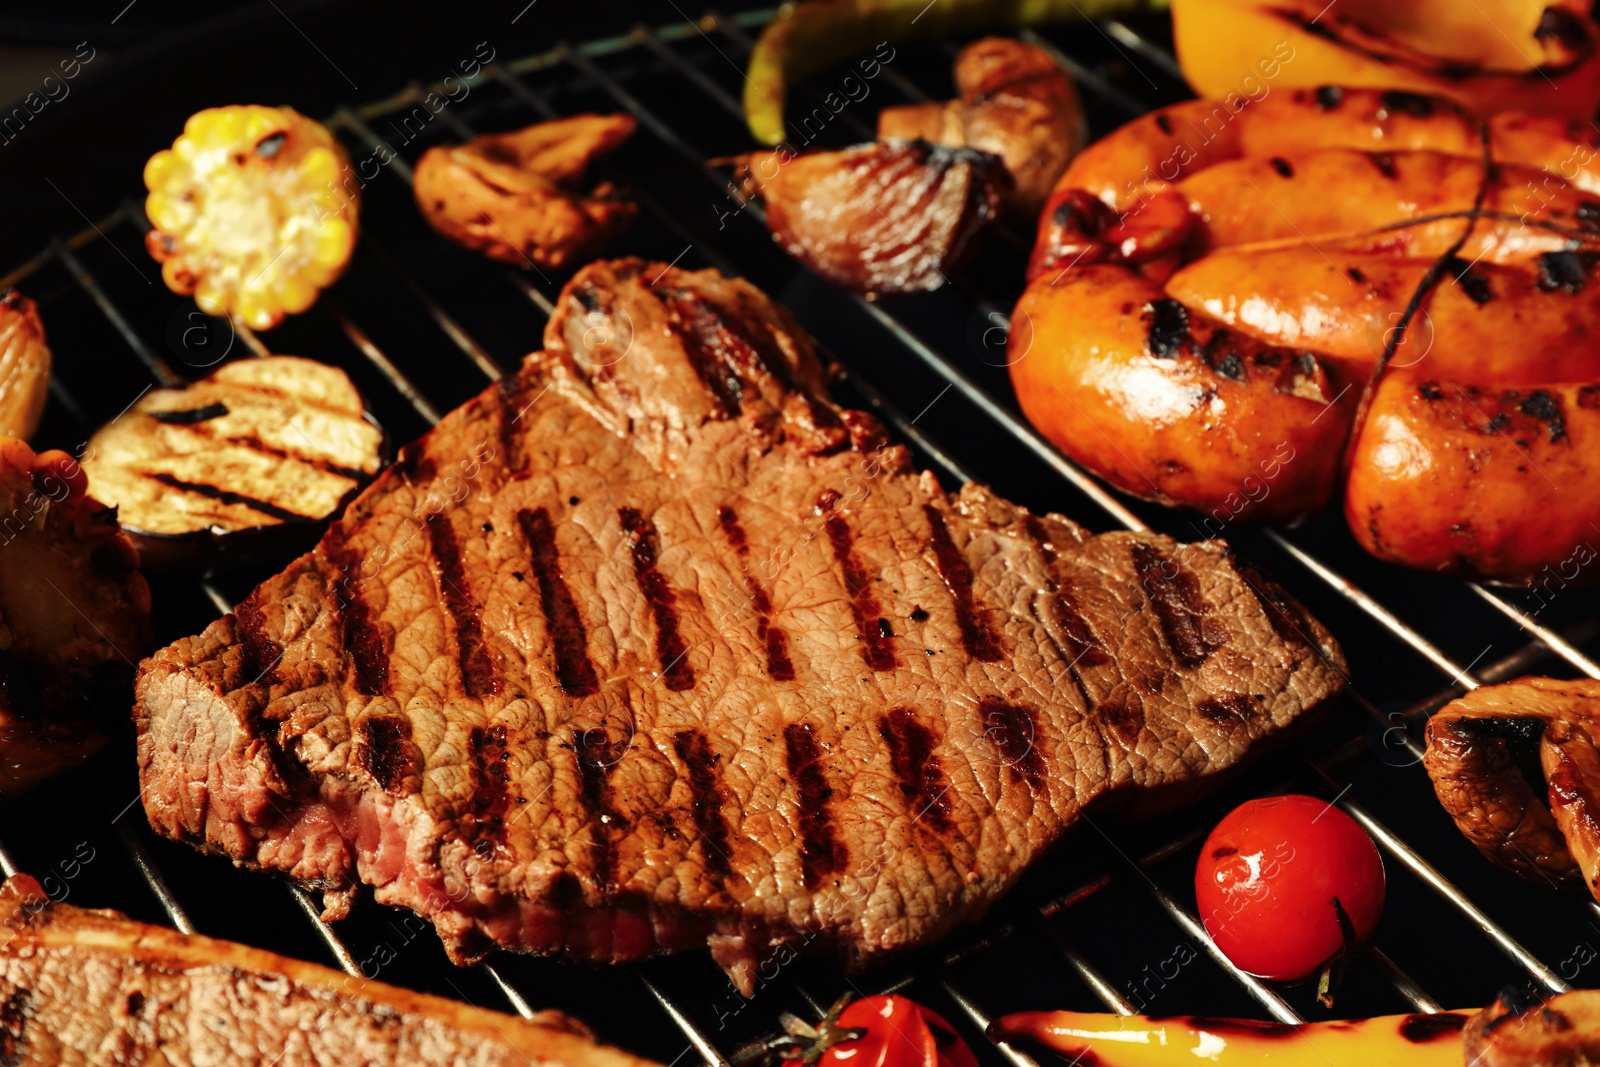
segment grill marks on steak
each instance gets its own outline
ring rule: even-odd
[[[571,696],[589,696],[599,691],[599,682],[588,652],[585,626],[563,576],[555,532],[547,508],[518,510],[517,519],[527,544],[538,587],[541,606],[554,651],[556,672],[562,691]]]
[[[822,363],[784,314],[749,286],[712,275],[623,261],[586,267],[564,294],[540,352],[514,378],[455,411],[356,501],[316,549],[251,595],[236,614],[148,660],[139,681],[140,762],[146,809],[158,831],[327,887],[363,879],[381,900],[426,914],[458,962],[498,945],[620,961],[706,943],[743,989],[774,946],[798,942],[862,963],[927,941],[980,913],[1097,798],[1190,792],[1340,688],[1340,653],[1316,623],[1238,568],[1224,547],[1123,532],[1093,537],[1058,516],[1035,517],[975,485],[949,495],[866,415],[836,410],[826,400]]]
[[[799,826],[801,833],[800,857],[804,884],[807,889],[814,890],[820,886],[825,876],[844,870],[849,861],[849,850],[836,836],[828,804],[833,794],[821,766],[822,754],[811,723],[792,723],[784,727],[785,754],[788,772],[797,792]]]
[[[748,538],[733,508],[725,505],[718,510],[718,522],[730,545],[736,552],[746,588],[750,596],[751,606],[755,613],[758,639],[765,649],[768,676],[775,681],[792,681],[795,675],[794,667],[789,655],[787,633],[771,622],[772,606],[770,598],[760,580],[750,569]]]

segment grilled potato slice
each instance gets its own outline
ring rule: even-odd
[[[24,438],[32,434],[42,416],[48,396],[51,355],[34,302],[14,290],[0,291],[0,434]]]
[[[637,206],[617,197],[614,187],[603,182],[586,195],[577,189],[590,162],[617,149],[632,133],[636,125],[631,116],[586,114],[537,124],[515,131],[483,135],[464,144],[431,148],[417,161],[413,193],[426,220],[442,235],[463,246],[512,265],[557,270],[575,266],[591,258],[633,221]]]
[[[134,666],[149,650],[149,593],[133,543],[116,528],[115,512],[87,495],[87,480],[76,460],[55,450],[37,456],[23,440],[0,436],[0,795],[25,791],[44,778],[81,762],[103,746],[111,730],[125,722]]]
[[[239,536],[272,531],[309,544],[321,526],[381,467],[386,443],[381,429],[366,416],[363,399],[343,371],[307,359],[271,356],[227,363],[209,377],[184,387],[154,390],[93,436],[84,464],[103,499],[117,507],[123,528],[133,535],[151,566],[164,566],[201,558],[250,556],[284,538],[235,544]]]
[[[192,296],[207,314],[237,317],[255,330],[271,328],[289,314],[307,310],[322,289],[336,281],[349,261],[356,238],[359,186],[343,147],[327,128],[287,107],[237,106],[205,109],[190,117],[172,148],[158,152],[145,164],[144,179],[149,192],[145,207],[153,227],[146,235],[147,250],[162,264],[163,279],[175,293]]]

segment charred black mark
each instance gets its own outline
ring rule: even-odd
[[[1160,113],[1155,116],[1155,123],[1162,133],[1170,135],[1173,131],[1173,125],[1169,116],[1164,113]]]
[[[1003,651],[1001,638],[993,629],[988,611],[977,604],[974,595],[974,576],[969,565],[954,544],[943,516],[934,505],[924,504],[923,511],[931,530],[930,547],[934,554],[938,571],[951,593],[964,647],[973,658],[985,662],[993,662],[1001,658]]]
[[[1214,642],[1206,631],[1208,609],[1193,575],[1181,569],[1177,563],[1148,543],[1140,542],[1133,545],[1132,554],[1137,573],[1169,646],[1180,666],[1192,669],[1200,666],[1221,642]]]
[[[500,682],[484,642],[480,607],[472,593],[454,526],[447,513],[437,512],[429,516],[425,524],[431,550],[437,569],[438,586],[446,607],[455,624],[458,663],[463,686],[470,697],[480,698],[500,692]]]
[[[226,416],[230,411],[225,404],[219,402],[197,408],[154,412],[150,416],[157,421],[165,424],[190,425]]]
[[[1570,251],[1544,253],[1537,258],[1539,277],[1537,283],[1540,289],[1547,292],[1564,291],[1569,294],[1576,294],[1584,288],[1597,260],[1596,254]]]
[[[1492,299],[1493,295],[1489,279],[1486,275],[1475,270],[1471,264],[1457,256],[1450,256],[1444,262],[1444,268],[1454,279],[1456,283],[1475,305],[1482,307]]]
[[[1357,268],[1352,267],[1347,270],[1348,277],[1354,282],[1358,284],[1364,284],[1367,280],[1365,274]]]
[[[1394,154],[1387,152],[1369,152],[1364,154],[1384,178],[1393,179],[1397,178],[1397,169]]]
[[[398,717],[373,716],[360,720],[355,755],[358,764],[367,770],[381,789],[392,795],[401,795],[404,779],[421,771],[421,762],[416,747],[410,744],[411,725],[408,719]]]
[[[651,610],[656,626],[656,651],[661,673],[669,690],[680,691],[692,688],[695,683],[694,673],[687,659],[687,647],[678,630],[679,622],[673,590],[657,568],[659,547],[656,526],[635,508],[623,507],[617,513],[631,552],[636,580]]]
[[[135,990],[128,994],[124,1003],[124,1014],[128,1017],[137,1017],[142,1014],[146,1001],[146,997],[141,991]]]
[[[1600,409],[1600,384],[1590,384],[1582,387],[1578,391],[1576,403],[1579,408],[1587,410]]]
[[[862,654],[865,661],[875,671],[892,670],[898,665],[891,638],[883,637],[877,625],[880,609],[870,590],[870,578],[855,552],[853,534],[842,516],[830,513],[824,523],[834,555],[840,566],[858,636],[863,640]],[[826,512],[831,510],[832,504],[819,501],[819,508]]]
[[[1339,108],[1344,100],[1344,91],[1342,87],[1333,85],[1321,86],[1315,90],[1315,97],[1318,107],[1322,110],[1334,110]]]
[[[1227,330],[1217,329],[1201,348],[1202,359],[1212,369],[1222,376],[1234,381],[1243,382],[1248,379],[1248,372],[1245,364],[1233,342],[1233,335]]]
[[[1385,111],[1404,114],[1416,118],[1426,118],[1434,114],[1435,104],[1433,98],[1420,94],[1392,89],[1381,94],[1379,99],[1380,107]]]
[[[1286,159],[1282,157],[1274,157],[1270,160],[1270,164],[1276,173],[1282,177],[1287,179],[1293,177],[1294,171],[1292,164]]]
[[[936,829],[945,830],[950,827],[951,804],[949,786],[935,752],[936,740],[932,732],[917,720],[911,708],[894,708],[879,719],[879,733],[889,750],[891,766],[909,806],[914,822],[925,817]]]
[[[29,1050],[27,1027],[33,1013],[31,990],[19,987],[0,1003],[0,1067],[15,1067],[23,1061]]]
[[[1039,744],[1037,718],[1032,709],[990,698],[980,701],[979,710],[985,729],[985,736],[993,743],[1003,762],[1013,775],[1025,781],[1036,791],[1043,785],[1046,768]]]
[[[784,730],[787,767],[798,794],[801,841],[800,852],[803,880],[807,889],[816,890],[826,875],[843,870],[848,860],[848,852],[843,842],[836,839],[828,809],[832,792],[820,765],[821,753],[810,724],[788,724]]]
[[[1239,850],[1235,847],[1229,846],[1221,846],[1213,850],[1211,854],[1212,859],[1216,860],[1225,858],[1229,856],[1237,854]]]
[[[613,742],[604,728],[586,729],[578,728],[573,731],[572,744],[579,772],[583,799],[593,817],[591,857],[595,882],[602,893],[611,894],[617,890],[614,851],[611,838],[612,830],[625,822],[613,806],[609,777],[629,747],[626,739]]]
[[[335,579],[334,597],[338,610],[344,647],[349,653],[355,669],[355,685],[359,693],[372,697],[388,692],[390,655],[376,619],[361,592],[362,555],[348,545],[344,527],[336,523],[323,538],[322,547],[325,558],[338,573]]]
[[[394,466],[395,471],[409,483],[414,486],[423,485],[433,480],[437,474],[436,464],[427,456],[421,442],[412,442],[402,448]]]
[[[507,786],[509,781],[507,735],[506,726],[496,725],[491,727],[472,727],[468,733],[469,764],[472,792],[469,802],[469,838],[484,844],[491,844],[504,836],[505,818],[510,802]]]
[[[1408,1014],[1400,1023],[1399,1032],[1404,1039],[1413,1043],[1427,1043],[1448,1035],[1459,1034],[1467,1022],[1467,1015],[1460,1013],[1438,1013],[1434,1014]]]
[[[1094,714],[1110,731],[1113,737],[1128,745],[1136,743],[1144,725],[1144,715],[1142,701],[1135,695],[1130,694],[1127,698],[1112,698],[1094,709]]]
[[[202,496],[229,505],[246,507],[264,516],[286,523],[297,523],[318,521],[322,516],[310,516],[295,512],[268,501],[206,483],[185,480],[164,472],[141,472],[143,476],[172,488]]]
[[[928,612],[920,607],[915,607],[909,617],[914,621],[920,622],[925,621],[930,617]]]
[[[1312,621],[1303,608],[1284,588],[1253,565],[1235,556],[1230,550],[1228,554],[1229,560],[1244,582],[1251,590],[1277,636],[1287,643],[1311,647],[1314,630]]]
[[[1252,713],[1252,701],[1242,694],[1227,694],[1222,696],[1204,698],[1197,702],[1196,709],[1203,718],[1216,723],[1245,722]]]
[[[254,151],[257,156],[266,159],[274,158],[282,148],[286,141],[287,135],[286,131],[278,131],[265,136],[256,143]]]
[[[1174,299],[1163,297],[1151,302],[1146,306],[1144,317],[1147,328],[1147,343],[1151,355],[1160,358],[1172,358],[1178,355],[1182,347],[1190,338],[1188,311],[1184,305]]]
[[[1418,387],[1418,393],[1424,399],[1430,401],[1437,401],[1443,398],[1444,394],[1438,383],[1434,382],[1423,382]]]
[[[1578,49],[1587,42],[1587,33],[1583,22],[1571,11],[1553,4],[1545,7],[1535,31],[1535,38],[1542,43],[1549,39],[1554,39],[1567,48]]]
[[[500,403],[497,424],[501,453],[506,471],[515,471],[521,468],[520,447],[520,434],[527,427],[523,422],[523,415],[530,402],[524,395],[525,378],[522,373],[505,375],[499,382]]]
[[[1295,1036],[1299,1033],[1299,1028],[1292,1024],[1252,1020],[1198,1016],[1188,1017],[1187,1022],[1190,1028],[1217,1034],[1244,1034],[1265,1038],[1287,1038]]]
[[[725,877],[730,871],[730,833],[723,809],[725,799],[716,755],[712,751],[704,734],[698,730],[685,730],[674,734],[674,750],[685,765],[691,790],[693,820],[703,844],[702,853],[708,870],[719,879]]]
[[[1024,518],[1024,529],[1046,564],[1048,585],[1054,599],[1054,613],[1064,641],[1062,652],[1066,659],[1069,672],[1087,708],[1094,708],[1094,701],[1081,672],[1083,667],[1098,666],[1109,662],[1109,657],[1068,590],[1063,587],[1054,571],[1057,554],[1042,522],[1035,516],[1029,515]]]
[[[265,623],[258,590],[250,595],[234,609],[235,631],[241,651],[241,666],[249,683],[271,685],[278,683],[275,667],[282,654],[278,646],[265,634]]]
[[[587,635],[581,616],[563,576],[554,529],[547,510],[542,507],[532,511],[518,511],[518,521],[529,547],[531,561],[539,589],[541,605],[555,652],[557,678],[563,691],[572,696],[586,696],[598,692],[599,683],[587,649]]]
[[[192,433],[208,441],[234,446],[277,458],[297,462],[351,481],[362,481],[368,477],[367,472],[358,469],[343,467],[322,456],[310,455],[268,443],[255,434],[246,434],[235,436],[220,436],[208,425],[202,422],[197,424],[181,423]],[[435,473],[432,462],[421,457],[421,450],[409,446],[402,454],[397,466],[410,482],[431,480]]]
[[[681,342],[695,374],[725,417],[737,416],[741,412],[745,384],[740,373],[739,356],[754,352],[749,345],[727,328],[725,318],[687,290],[672,289],[658,292],[658,296],[671,314],[671,325]],[[735,344],[745,351],[735,352]]]
[[[727,539],[738,555],[745,585],[757,615],[757,636],[765,651],[768,675],[775,681],[790,681],[796,676],[788,651],[788,642],[786,632],[771,623],[772,604],[765,589],[748,567],[749,548],[747,538],[735,512],[731,507],[723,506],[719,508],[719,523]]]
[[[1563,406],[1559,398],[1545,390],[1534,390],[1521,402],[1520,409],[1522,414],[1545,423],[1548,429],[1550,444],[1559,443],[1567,438]]]

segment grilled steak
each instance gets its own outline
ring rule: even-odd
[[[88,910],[51,901],[34,878],[19,874],[0,887],[0,1062],[21,1067],[67,1064],[221,1064],[265,1067],[459,1065],[478,1067],[649,1067],[648,1062],[594,1043],[578,1023],[554,1012],[524,1020],[358,978],[256,949],[135,922],[113,911]]]
[[[783,311],[743,281],[626,260],[592,264],[568,283],[539,352],[519,372],[449,415],[358,498],[318,545],[197,637],[178,641],[142,664],[136,709],[144,804],[157,831],[324,888],[329,916],[343,915],[357,880],[432,919],[457,962],[503,946],[617,962],[706,942],[740,988],[750,990],[759,961],[782,944],[834,951],[855,966],[934,938],[981,913],[1098,798],[1173,799],[1238,763],[1254,743],[1280,734],[1341,686],[1342,656],[1326,632],[1277,587],[1243,569],[1220,542],[1189,545],[1131,532],[1092,536],[1058,515],[1035,516],[972,484],[951,496],[868,416],[830,404],[815,350]]]

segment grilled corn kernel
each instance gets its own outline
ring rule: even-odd
[[[303,311],[345,270],[356,238],[358,196],[345,151],[328,129],[288,108],[242,105],[202,110],[191,117],[173,147],[154,154],[145,166],[146,212],[153,227],[147,235],[147,249],[162,265],[163,279],[174,292],[195,297],[197,305],[209,314],[232,315],[258,331],[276,325],[287,314]]]

